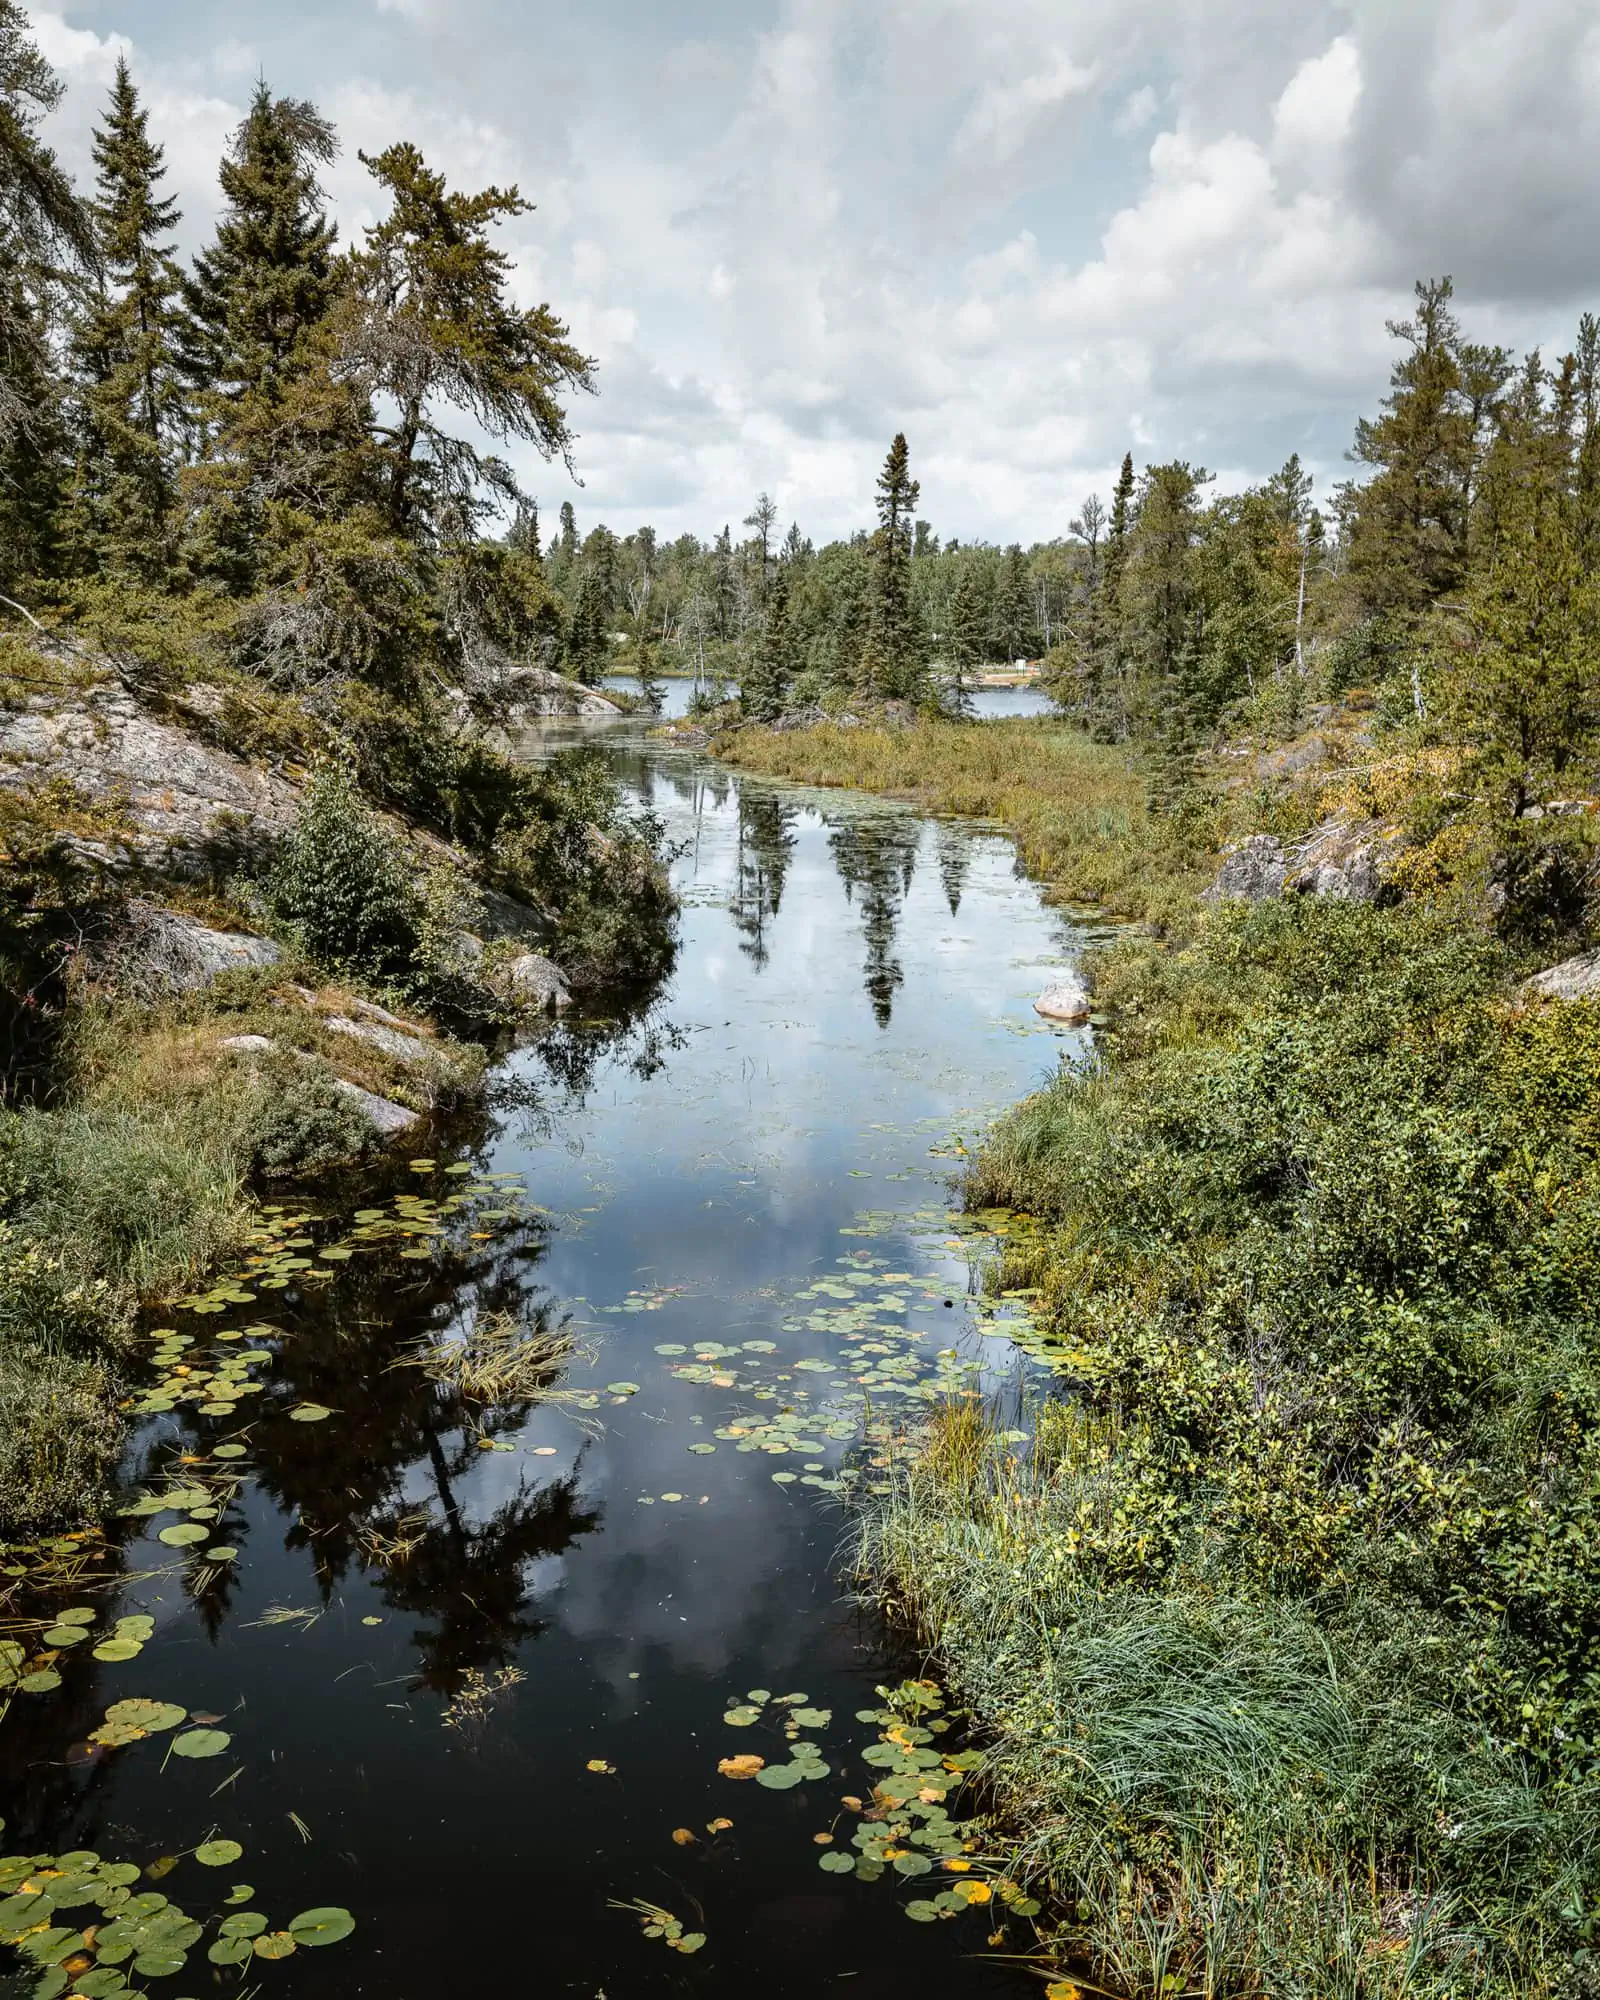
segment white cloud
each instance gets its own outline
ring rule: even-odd
[[[1345,143],[1352,129],[1362,89],[1360,53],[1354,39],[1348,35],[1337,38],[1324,53],[1302,63],[1288,83],[1273,109],[1273,151],[1280,159],[1289,160],[1299,153],[1309,153],[1315,158]]]
[[[991,82],[983,87],[955,136],[954,150],[957,155],[983,153],[999,164],[1014,158],[1033,136],[1039,125],[1071,98],[1084,95],[1095,81],[1095,69],[1077,64],[1059,47],[1050,51],[1044,65],[1014,80]]]
[[[1116,117],[1114,129],[1119,137],[1130,137],[1144,130],[1158,116],[1160,105],[1159,95],[1153,86],[1147,84],[1140,87],[1128,96]]]
[[[377,209],[358,151],[412,136],[455,185],[516,182],[539,209],[504,232],[520,302],[548,298],[602,363],[600,398],[579,405],[580,518],[710,533],[764,486],[815,535],[869,521],[872,481],[889,435],[908,429],[930,516],[943,531],[1008,538],[1062,532],[1090,485],[1106,483],[1123,451],[1203,459],[1237,477],[1267,472],[1294,448],[1334,478],[1355,417],[1381,395],[1390,359],[1383,320],[1404,308],[1415,275],[1453,269],[1464,317],[1487,338],[1556,349],[1585,304],[1589,187],[1573,163],[1600,152],[1600,21],[1590,0],[1060,0],[685,0],[671,10],[620,0],[527,21],[489,0],[324,0],[314,36],[300,11],[239,0],[60,0],[33,15],[44,49],[72,86],[53,137],[78,172],[118,51],[129,51],[196,241],[210,225],[217,157],[259,63],[276,88],[321,100],[346,141],[329,186],[347,242]],[[548,508],[565,495],[563,476],[525,465]]]

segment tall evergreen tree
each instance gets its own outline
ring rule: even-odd
[[[78,319],[73,344],[82,414],[76,510],[81,539],[107,570],[154,581],[170,567],[177,456],[182,442],[185,400],[178,356],[180,276],[171,236],[180,218],[175,200],[159,193],[165,171],[163,150],[149,137],[148,120],[125,60],[119,60],[108,111],[94,138],[98,194],[93,208],[100,261],[100,285]]]
[[[926,660],[911,595],[911,555],[913,523],[920,496],[920,484],[910,477],[908,444],[903,433],[894,438],[877,484],[878,532],[876,536],[872,618],[862,658],[861,679],[866,693],[881,698],[917,699],[924,691]]]
[[[1026,657],[1031,650],[1030,642],[1034,634],[1034,607],[1025,557],[1019,544],[1012,544],[1007,550],[996,606],[999,639],[1008,660],[1013,661]]]
[[[943,644],[946,673],[942,699],[947,710],[960,717],[969,717],[974,710],[970,691],[972,673],[984,655],[984,608],[974,566],[969,563],[963,568],[952,597]]]
[[[569,342],[566,327],[545,304],[523,310],[511,299],[511,258],[492,240],[491,230],[531,211],[515,188],[454,194],[413,145],[402,143],[363,161],[391,200],[390,214],[372,228],[352,266],[353,324],[346,349],[394,413],[378,439],[386,462],[386,511],[396,533],[465,533],[477,518],[480,487],[513,504],[519,496],[508,467],[441,425],[441,411],[451,408],[499,443],[514,439],[570,463],[572,434],[559,397],[563,391],[593,391],[593,362]]]
[[[227,408],[254,397],[275,397],[295,370],[306,336],[326,317],[338,288],[335,227],[327,216],[317,174],[338,156],[333,127],[308,103],[274,97],[262,81],[222,163],[219,178],[226,205],[212,246],[197,257],[187,296],[192,325],[191,368],[199,383],[215,398],[212,421],[224,426]]]
[[[39,131],[43,117],[59,103],[63,87],[35,44],[25,15],[13,0],[0,0],[0,590],[13,591],[26,579],[54,567],[67,456],[59,377],[52,349],[67,269],[92,269],[97,254],[92,220]]]
[[[1476,415],[1463,381],[1460,328],[1451,309],[1453,288],[1449,277],[1416,285],[1417,311],[1413,319],[1390,323],[1390,331],[1407,349],[1392,371],[1390,394],[1378,419],[1360,421],[1352,457],[1376,469],[1374,477],[1355,494],[1348,568],[1364,610],[1381,615],[1416,616],[1462,582],[1468,557],[1468,509],[1473,483]]]
[[[772,722],[782,713],[794,679],[793,637],[790,624],[790,590],[787,570],[781,565],[774,574],[766,613],[742,684],[742,704],[746,714],[759,722]]]

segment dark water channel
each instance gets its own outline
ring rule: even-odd
[[[974,1245],[947,1212],[953,1144],[1044,1076],[1062,1048],[1030,1003],[1081,940],[1017,873],[1005,839],[856,798],[747,781],[624,724],[591,735],[681,845],[682,947],[676,974],[643,1019],[565,1028],[504,1062],[493,1118],[430,1171],[396,1167],[400,1193],[442,1200],[452,1161],[519,1177],[536,1214],[508,1224],[482,1194],[431,1243],[365,1247],[329,1278],[247,1288],[189,1328],[205,1338],[265,1326],[276,1358],[244,1420],[174,1411],[146,1425],[129,1492],[158,1487],[224,1438],[244,1442],[239,1493],[210,1530],[238,1553],[210,1570],[156,1537],[165,1517],[125,1523],[112,1616],[149,1613],[155,1632],[134,1659],[108,1664],[72,1648],[58,1693],[16,1699],[0,1730],[4,1852],[86,1850],[143,1864],[217,1836],[240,1842],[244,1857],[215,1871],[184,1858],[160,1887],[199,1918],[241,1883],[276,1925],[309,1905],[348,1907],[358,1929],[338,1946],[223,1972],[197,1946],[178,1977],[130,1980],[152,1994],[378,1995],[407,2000],[483,1989],[552,1996],[1022,1995],[1039,1989],[985,1949],[986,1921],[906,1922],[906,1884],[821,1873],[815,1835],[835,1825],[841,1795],[868,1793],[873,1685],[916,1667],[839,1594],[840,1467],[856,1460],[865,1396],[881,1414],[966,1368],[1000,1389],[1025,1365],[968,1296]],[[480,1434],[462,1405],[394,1361],[415,1334],[499,1308],[573,1321],[588,1352],[565,1377],[594,1407],[514,1407]],[[787,1755],[771,1727],[728,1728],[723,1711],[755,1690],[802,1693],[832,1721],[812,1731],[831,1774],[782,1792],[718,1775],[730,1754]],[[141,1695],[216,1717],[230,1744],[205,1761],[172,1757],[162,1736],[101,1752],[85,1743],[109,1703]],[[668,1908],[708,1942],[691,1960],[609,1904],[641,1900]],[[790,1450],[739,1450],[742,1441],[791,1408]],[[326,1244],[347,1227],[349,1208],[297,1241]],[[394,1189],[362,1192],[375,1215]]]

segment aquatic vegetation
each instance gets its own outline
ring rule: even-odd
[[[32,2000],[59,2000],[59,1996],[129,1994],[128,1974],[143,1979],[168,1979],[184,1971],[210,1920],[193,1917],[161,1893],[134,1889],[141,1876],[158,1872],[127,1861],[107,1861],[89,1849],[60,1854],[11,1855],[0,1861],[0,1940],[37,1972]],[[320,1948],[347,1939],[357,1926],[348,1910],[328,1905],[303,1911],[274,1933],[260,1913],[240,1910],[219,1918],[207,1958],[213,1965],[237,1967],[287,1957],[300,1948]],[[208,1868],[230,1867],[245,1851],[236,1841],[216,1838],[193,1849],[193,1860]],[[223,1909],[251,1898],[254,1892],[243,1884],[223,1901]],[[63,1913],[72,1913],[69,1923],[53,1921]]]
[[[537,1321],[520,1320],[508,1312],[480,1313],[463,1334],[435,1336],[395,1365],[419,1368],[432,1380],[449,1388],[468,1403],[482,1406],[552,1400],[554,1380],[576,1350],[576,1338],[567,1326],[549,1327]]]
[[[640,1900],[633,1902],[611,1902],[609,1907],[625,1910],[640,1917],[644,1937],[662,1939],[669,1948],[685,1955],[691,1955],[701,1950],[708,1941],[705,1933],[686,1930],[683,1922],[661,1907]]]

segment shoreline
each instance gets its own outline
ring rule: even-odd
[[[1044,758],[1051,725],[918,723],[899,730],[746,732],[712,745],[732,766],[816,784],[842,783],[1006,825],[1024,866],[1055,893],[1145,919],[1087,968],[1111,1031],[1093,1072],[1065,1072],[999,1123],[966,1175],[968,1207],[1009,1210],[1013,1233],[993,1286],[1030,1296],[1058,1354],[1059,1390],[1035,1404],[1021,1448],[970,1406],[952,1405],[914,1447],[891,1496],[862,1514],[855,1563],[864,1590],[929,1646],[985,1741],[1001,1871],[1043,1899],[1061,1963],[1121,1994],[1180,1986],[1315,1991],[1335,1966],[1368,1981],[1401,1948],[1420,1973],[1405,1993],[1563,1993],[1582,1940],[1558,1904],[1600,1861],[1573,1799],[1589,1723],[1574,1653],[1528,1693],[1533,1648],[1550,1646],[1537,1596],[1508,1618],[1494,1571],[1532,1496],[1549,1508],[1549,1470],[1494,1414],[1533,1394],[1546,1366],[1596,1368],[1578,1294],[1552,1269],[1537,1310],[1524,1297],[1554,1211],[1534,1225],[1503,1178],[1527,1128],[1545,1130],[1573,1201],[1592,1170],[1584,1126],[1551,1125],[1535,1074],[1600,1096],[1600,1023],[1583,1003],[1507,1007],[1532,961],[1501,946],[1464,896],[1386,906],[1312,895],[1200,900],[1226,835],[1249,828],[1218,808],[1148,858],[1132,760],[1108,765],[1081,739]],[[1460,1198],[1443,1157],[1417,1151],[1412,1098],[1481,1140],[1468,1242],[1451,1241],[1445,1219]],[[1435,1481],[1449,1464],[1462,1491],[1428,1485],[1392,1526],[1370,1520],[1370,1494]],[[1518,1814],[1528,1836],[1517,1860],[1490,1860],[1480,1843],[1501,1810]],[[1256,1162],[1263,1146],[1305,1161],[1283,1192]],[[1562,1588],[1532,1550],[1517,1567],[1522,1591]],[[1436,1799],[1448,1793],[1464,1838],[1442,1839]],[[1566,1430],[1561,1461],[1581,1478],[1583,1433]],[[1256,1313],[1282,1329],[1263,1359]],[[1297,1099],[1322,1107],[1308,1127],[1290,1113]],[[1180,1707],[1204,1734],[1172,1736]],[[1433,1912],[1419,1934],[1399,1912]],[[1463,1315],[1484,1327],[1464,1348]]]

